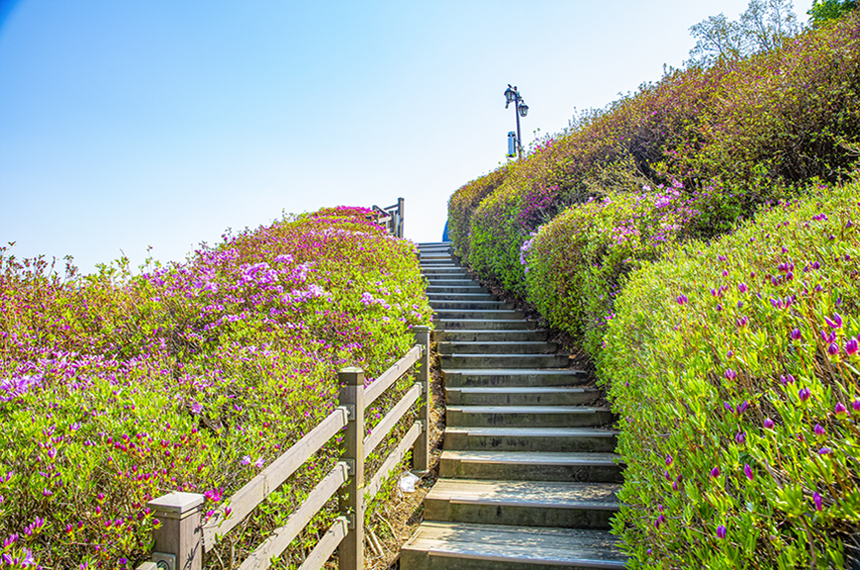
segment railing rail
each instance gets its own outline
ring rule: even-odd
[[[414,327],[416,345],[365,389],[363,371],[357,367],[339,371],[340,388],[337,409],[229,499],[230,509],[220,508],[205,524],[202,519],[203,496],[191,493],[170,493],[147,504],[161,524],[152,532],[155,545],[151,560],[139,566],[137,570],[200,570],[205,552],[246,518],[264,500],[345,427],[341,459],[289,517],[284,525],[272,532],[240,566],[240,570],[265,569],[293,540],[333,496],[338,495],[340,514],[301,566],[301,570],[319,570],[334,552],[338,549],[340,570],[362,570],[364,565],[364,512],[367,501],[376,495],[391,472],[413,448],[413,470],[424,474],[429,469],[429,327]],[[416,364],[416,382],[365,438],[364,410]],[[364,484],[365,459],[385,438],[410,409],[419,401],[418,418],[383,463],[368,485]]]
[[[398,198],[398,202],[391,206],[385,208],[381,208],[375,205],[371,207],[377,213],[377,222],[381,224],[386,224],[390,233],[397,237],[403,238],[404,214],[404,198]]]

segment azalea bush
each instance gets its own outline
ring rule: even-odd
[[[860,152],[860,12],[821,29],[804,31],[773,50],[742,59],[721,59],[712,65],[669,70],[659,82],[642,85],[638,91],[599,110],[582,113],[565,132],[542,139],[525,157],[463,187],[452,196],[448,207],[454,245],[482,278],[497,282],[527,301],[519,251],[532,232],[565,210],[619,191],[636,192],[645,184],[654,187],[682,182],[686,200],[694,201],[699,215],[686,226],[684,237],[711,237],[729,232],[739,218],[749,217],[763,204],[797,195],[810,179],[819,179],[831,183],[847,180]]]
[[[4,537],[2,562],[11,567],[37,564],[52,568],[131,567],[148,555],[154,521],[145,502],[172,490],[204,493],[206,516],[332,411],[337,403],[337,370],[349,364],[365,368],[369,382],[392,364],[414,343],[410,327],[431,321],[413,243],[392,237],[372,221],[369,209],[341,207],[284,219],[269,226],[225,236],[221,244],[198,248],[185,263],[149,266],[142,275],[132,275],[125,262],[103,267],[95,275],[79,276],[71,269],[64,280],[42,260],[18,260],[5,248],[0,251],[0,390],[0,536]],[[209,566],[227,566],[279,523],[337,459],[334,443],[269,500],[228,542],[226,550],[210,557]],[[382,416],[383,407],[368,411],[372,421]]]
[[[653,188],[647,185],[638,193],[617,193],[598,199],[590,199],[580,206],[569,208],[536,231],[521,247],[520,259],[525,275],[526,297],[547,319],[550,325],[567,333],[594,355],[598,354],[606,322],[611,318],[613,302],[628,274],[645,260],[657,259],[668,245],[673,245],[699,214],[695,200],[687,197],[680,182],[676,181],[672,185]]]
[[[616,300],[598,365],[622,427],[618,446],[627,467],[614,529],[632,555],[632,568],[843,568],[848,557],[860,559],[860,355],[860,246],[858,181],[841,188],[817,188],[807,198],[774,206],[720,240],[672,245],[661,261],[646,264],[632,274]]]

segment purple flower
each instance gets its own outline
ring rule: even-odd
[[[741,431],[740,431],[736,434],[735,439],[736,443],[742,445],[745,443],[746,437],[745,432]]]
[[[821,455],[828,455],[832,453],[832,449],[828,447],[823,447],[818,450],[818,454]]]
[[[730,413],[734,413],[735,411],[734,407],[727,402],[724,402],[724,408]]]
[[[822,497],[817,491],[813,493],[813,501],[815,506],[815,510],[818,511],[822,511],[823,507],[822,502]]]
[[[801,340],[802,337],[801,332],[799,328],[795,328],[791,331],[790,335],[793,340]]]
[[[860,346],[858,346],[858,342],[857,338],[852,338],[848,340],[845,346],[845,350],[848,355],[852,356],[860,350]]]
[[[689,300],[687,296],[683,294],[682,294],[678,296],[676,300],[677,300],[678,304],[682,305],[686,304]]]
[[[665,462],[666,466],[670,466],[673,462],[673,459],[671,455],[669,454],[667,454],[665,460]]]
[[[726,379],[730,380],[734,380],[737,376],[736,372],[729,368],[725,371],[724,375]]]
[[[839,354],[839,345],[834,342],[829,345],[827,350],[830,355],[834,356]]]
[[[831,328],[836,329],[841,328],[843,324],[843,319],[838,313],[834,313],[832,320],[825,316],[824,318],[826,322]]]
[[[737,320],[737,324],[738,328],[742,328],[748,325],[748,317],[744,316],[742,316]]]
[[[749,464],[745,464],[744,467],[744,473],[747,478],[751,481],[753,480],[753,472]]]
[[[727,529],[724,525],[719,525],[717,528],[716,533],[717,537],[721,539],[725,539],[727,535]]]
[[[799,398],[801,402],[805,402],[810,398],[811,394],[811,392],[809,388],[801,388],[798,393]]]
[[[826,431],[820,423],[816,423],[813,430],[815,434],[819,436],[823,436],[826,435]]]
[[[737,407],[737,411],[738,415],[739,415],[745,412],[748,408],[748,402],[744,401]]]
[[[771,418],[767,417],[765,419],[763,424],[765,429],[772,429],[776,426],[774,422]]]
[[[850,414],[845,405],[839,402],[835,406],[834,411],[835,415],[839,417],[850,415]]]
[[[855,411],[860,411],[860,400],[856,399],[852,402],[852,407],[854,410]]]
[[[738,284],[738,288],[741,293],[745,293],[748,289],[747,285],[743,282],[742,282]]]
[[[714,466],[710,472],[710,476],[714,478],[719,477],[720,473],[719,467]]]

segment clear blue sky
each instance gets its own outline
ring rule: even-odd
[[[439,241],[450,194],[463,184],[497,167],[505,158],[507,132],[514,128],[513,110],[503,108],[506,84],[517,84],[531,110],[523,122],[524,139],[531,140],[534,129],[553,133],[565,127],[577,108],[601,107],[646,81],[658,80],[665,64],[680,67],[693,43],[688,27],[720,12],[735,20],[748,0],[581,1],[577,0],[484,1],[480,0],[323,1],[117,0],[0,0],[0,242],[17,241],[13,252],[20,256],[71,254],[85,272],[126,253],[137,266],[150,245],[157,260],[180,260],[201,241],[216,242],[226,228],[256,227],[288,213],[337,205],[386,206],[406,198],[406,236],[417,241]],[[794,6],[802,21],[809,6],[804,2]]]

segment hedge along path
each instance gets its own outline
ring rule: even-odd
[[[150,501],[148,505],[162,524],[153,531],[154,549],[151,560],[138,566],[138,570],[201,570],[205,554],[219,539],[237,526],[273,492],[345,427],[341,459],[288,518],[286,523],[271,534],[242,563],[239,570],[262,570],[271,566],[329,499],[339,496],[340,514],[301,565],[301,570],[319,570],[338,550],[338,567],[342,570],[362,570],[364,566],[364,527],[366,503],[376,495],[392,471],[411,449],[416,472],[427,473],[429,466],[429,357],[429,327],[413,327],[416,343],[405,355],[366,388],[363,369],[347,368],[339,372],[340,389],[337,408],[316,427],[230,498],[229,507],[221,507],[208,521],[203,522],[202,509],[205,496],[193,493],[174,492]],[[365,460],[419,400],[418,418],[369,481],[365,483]],[[414,368],[417,380],[366,437],[365,409]]]
[[[428,283],[427,294],[434,311],[435,335],[442,361],[448,418],[440,464],[440,478],[425,499],[424,521],[401,552],[401,570],[528,568],[624,568],[626,559],[609,531],[611,518],[619,507],[616,495],[622,474],[614,451],[617,432],[607,427],[614,420],[608,408],[593,405],[601,391],[587,385],[586,373],[569,368],[569,356],[557,354],[557,345],[547,341],[547,333],[469,278],[452,255],[449,243],[419,243],[421,269]]]

